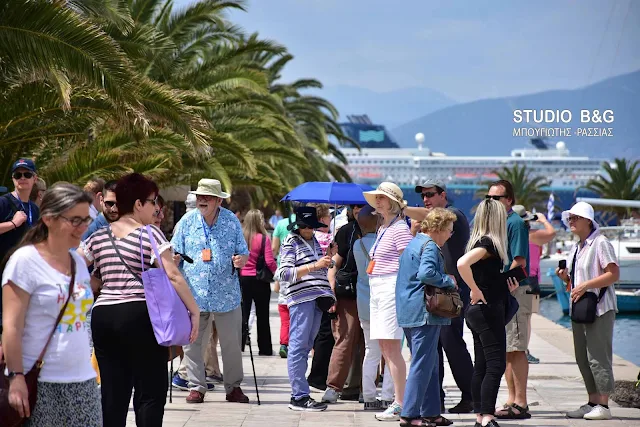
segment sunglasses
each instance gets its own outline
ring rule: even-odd
[[[423,199],[424,198],[431,198],[438,194],[438,195],[442,193],[438,191],[435,192],[425,192],[421,193]]]
[[[305,230],[307,229],[311,229],[313,228],[306,225],[299,225],[298,228],[299,229]]]
[[[582,217],[575,215],[569,215],[568,218],[568,222],[578,221],[578,220],[582,219]]]
[[[74,227],[78,227],[82,225],[89,225],[93,220],[90,216],[85,218],[79,217],[68,218],[64,216],[60,216],[60,217],[68,222]]]
[[[505,198],[508,196],[504,195],[487,195],[486,194],[485,199],[492,199],[498,201],[500,201],[501,198]]]
[[[34,173],[30,172],[14,172],[12,175],[14,179],[18,180],[22,178],[23,177],[29,179],[33,177],[34,177]]]
[[[110,209],[112,209],[115,205],[116,207],[116,202],[114,201],[104,201],[105,206]]]

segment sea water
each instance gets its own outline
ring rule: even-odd
[[[615,321],[613,341],[613,350],[615,354],[637,365],[640,365],[640,314],[636,314],[632,315],[628,314],[618,314]],[[571,330],[571,321],[569,316],[563,314],[561,307],[555,298],[548,298],[542,300],[540,304],[540,314],[549,319]]]

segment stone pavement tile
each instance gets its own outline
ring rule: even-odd
[[[248,349],[243,355],[244,381],[241,388],[251,400],[251,404],[233,404],[225,401],[224,385],[218,383],[215,390],[206,394],[204,404],[186,404],[187,392],[173,389],[173,404],[167,400],[164,425],[171,427],[257,427],[341,427],[345,426],[368,427],[398,426],[396,422],[379,422],[374,417],[375,411],[362,411],[362,405],[355,402],[340,402],[329,406],[329,410],[318,413],[302,413],[289,410],[290,389],[286,361],[278,357],[265,357],[257,355],[255,324],[252,333],[255,366],[262,405],[257,405],[251,362]],[[574,359],[570,331],[534,314],[533,331],[530,347],[531,353],[542,360],[540,364],[530,366],[530,379],[527,390],[532,418],[527,420],[501,420],[500,425],[504,427],[529,426],[586,426],[593,427],[601,424],[585,420],[570,420],[565,417],[566,411],[575,409],[586,402],[586,392]],[[607,427],[640,427],[640,410],[621,408],[612,402],[611,406],[614,419],[605,423]],[[458,403],[461,396],[448,365],[446,365],[443,385],[446,393],[445,404],[448,408]],[[270,323],[275,352],[279,348],[279,319],[275,296],[272,301]],[[446,417],[454,421],[454,427],[472,427],[476,421],[473,414],[445,414]],[[616,357],[614,371],[624,376],[636,366]],[[508,395],[506,384],[503,378],[497,402],[498,407],[506,400]],[[473,339],[466,327],[464,339],[473,358]],[[131,407],[127,420],[127,426],[135,427],[135,418]],[[311,396],[319,402],[324,392],[312,392]],[[403,351],[409,367],[409,352],[405,345]],[[178,367],[178,358],[173,369]]]

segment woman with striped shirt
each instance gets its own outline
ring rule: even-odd
[[[395,421],[400,420],[406,380],[406,364],[401,352],[403,332],[398,323],[396,313],[396,301],[395,290],[400,256],[413,237],[404,218],[403,210],[406,205],[401,189],[395,184],[383,181],[376,190],[364,193],[365,199],[384,219],[378,231],[376,240],[369,253],[371,260],[367,269],[370,285],[370,319],[371,325],[370,340],[379,340],[380,347],[385,360],[389,366],[395,389],[395,401],[383,412],[375,415],[379,421]]]
[[[152,237],[157,245],[162,260],[156,260],[145,226],[154,223],[157,210],[158,186],[152,181],[136,173],[122,177],[117,183],[115,191],[120,218],[109,226],[94,233],[79,250],[89,264],[94,263],[94,273],[102,282],[101,291],[93,308],[91,323],[93,341],[101,375],[101,388],[104,427],[125,426],[132,389],[135,389],[133,401],[137,426],[162,426],[168,384],[167,367],[168,348],[158,344],[153,331],[147,308],[142,280],[142,264],[147,269],[155,267],[163,267],[180,297],[190,312],[192,327],[190,341],[195,341],[199,324],[199,310],[188,286],[173,260],[169,242],[156,226],[151,225]]]
[[[331,262],[331,256],[323,256],[320,245],[314,235],[314,230],[326,226],[317,219],[316,207],[301,207],[296,210],[296,221],[289,225],[288,229],[293,230],[283,241],[280,250],[280,264],[275,275],[275,281],[288,284],[285,294],[290,316],[289,343],[287,361],[289,378],[292,390],[289,408],[298,411],[322,411],[328,408],[326,404],[315,402],[310,396],[309,385],[305,376],[308,363],[308,357],[319,329],[323,311],[327,311],[336,302],[327,278],[327,270]]]

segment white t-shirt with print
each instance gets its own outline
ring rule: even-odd
[[[31,369],[43,349],[56,321],[58,315],[68,296],[70,277],[59,272],[48,264],[33,245],[28,245],[17,250],[8,261],[3,273],[2,287],[10,281],[31,295],[26,313],[22,343],[23,367],[25,373]],[[96,377],[96,371],[91,367],[87,315],[93,303],[93,295],[90,284],[90,276],[86,265],[80,256],[72,252],[76,265],[76,274],[74,290],[63,317],[54,334],[44,358],[44,363],[40,372],[39,381],[60,383],[83,382]]]

